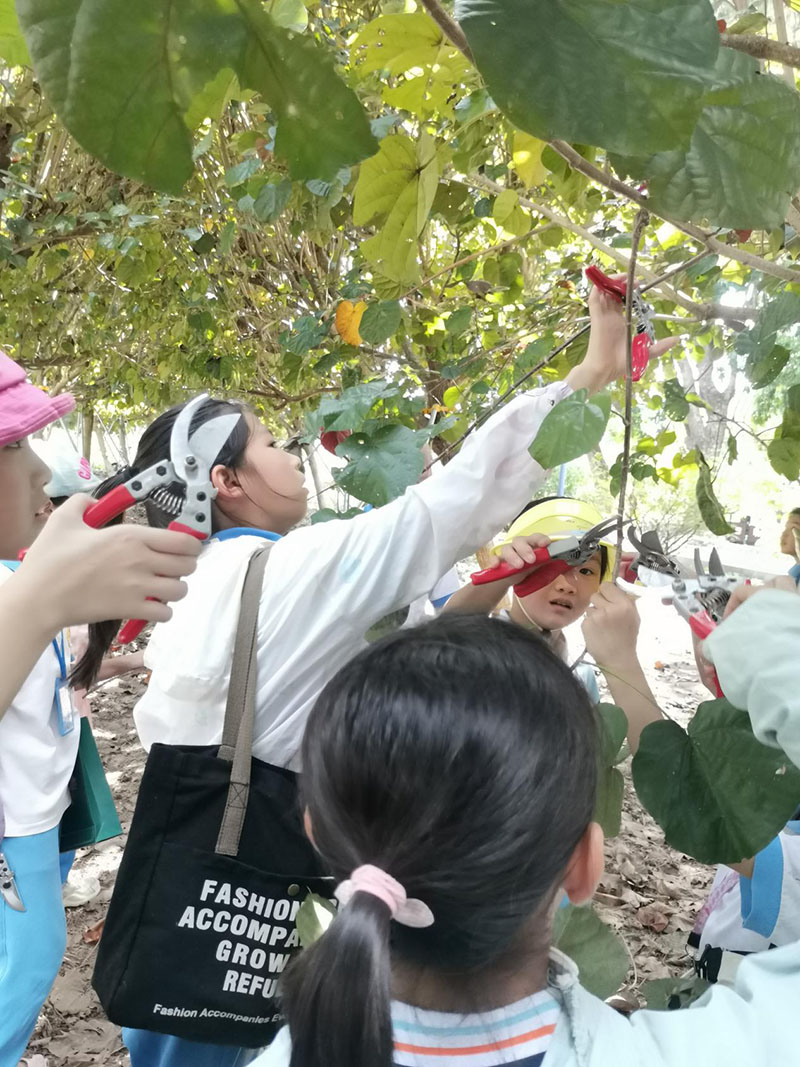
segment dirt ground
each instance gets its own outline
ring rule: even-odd
[[[665,846],[662,832],[637,803],[626,766],[626,800],[621,834],[606,844],[606,871],[595,902],[601,914],[625,939],[633,960],[627,988],[635,991],[645,979],[684,975],[691,967],[685,951],[686,938],[714,872]],[[90,984],[95,952],[91,931],[105,915],[125,837],[79,852],[75,869],[95,874],[103,885],[99,899],[81,907],[68,909],[68,945],[65,960],[29,1047],[28,1056],[45,1056],[47,1067],[83,1067],[88,1064],[121,1067],[129,1063],[118,1028],[106,1020]],[[124,828],[128,827],[145,758],[134,731],[131,710],[144,686],[141,676],[107,682],[92,698],[95,732]],[[639,648],[641,661],[660,703],[675,717],[685,722],[704,694],[696,678],[689,648],[688,628],[671,610],[659,604],[643,608]],[[580,651],[580,633],[571,635],[571,643]]]

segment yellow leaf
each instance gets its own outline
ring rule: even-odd
[[[359,332],[360,321],[367,306],[365,302],[359,301],[354,305],[349,299],[339,302],[335,315],[335,326],[338,333],[344,342],[350,345],[359,346],[362,342]]]
[[[512,152],[513,156],[513,169],[527,188],[541,185],[545,180],[548,172],[541,159],[542,152],[545,146],[545,142],[519,130],[515,130],[513,136]]]

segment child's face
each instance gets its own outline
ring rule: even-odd
[[[50,501],[43,489],[51,477],[49,469],[33,450],[26,438],[19,441],[0,447],[0,499],[2,503],[2,517],[0,521],[0,558],[15,560],[19,552],[30,545],[39,533],[47,519],[50,509]]]
[[[538,625],[547,630],[560,630],[580,618],[588,608],[591,598],[598,590],[601,583],[602,556],[598,552],[584,563],[563,573],[548,585],[520,599],[525,610]]]

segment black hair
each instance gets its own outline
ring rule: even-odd
[[[175,420],[185,405],[178,405],[159,415],[143,433],[133,463],[121,469],[100,484],[94,491],[94,497],[99,498],[155,464],[169,458],[171,433]],[[239,402],[208,398],[195,411],[190,424],[190,433],[217,416],[235,414],[242,416],[235,425],[219,452],[214,462],[235,470],[241,466],[251,432],[245,416],[249,409]],[[70,683],[76,688],[88,688],[96,679],[103,658],[107,653],[120,625],[119,619],[90,625],[87,650],[70,675]],[[148,499],[144,505],[149,526],[166,528],[175,516],[154,499]],[[162,501],[172,496],[182,497],[183,483],[176,482],[162,488]],[[123,519],[117,518],[111,523],[119,523]]]
[[[792,516],[800,516],[800,507],[794,509],[792,509],[789,514]]]
[[[374,896],[357,892],[318,941],[291,963],[283,982],[283,1002],[292,1035],[291,1067],[390,1067],[392,1062],[391,997],[392,964],[442,976],[471,1001],[489,968],[516,969],[549,947],[549,911],[571,856],[591,820],[596,792],[597,736],[594,715],[584,688],[541,639],[513,624],[481,616],[445,616],[422,627],[397,632],[373,644],[338,672],[319,696],[304,733],[302,790],[316,846],[326,867],[339,882],[362,864],[375,864],[400,882],[410,898],[421,899],[433,911],[434,925],[418,930],[390,922],[389,908]]]
[[[555,500],[573,500],[577,498],[555,495],[552,495],[534,499],[524,506],[513,521],[511,525],[515,522],[523,515],[533,508],[544,503]],[[600,574],[601,582],[609,572],[610,561],[607,545],[600,544],[600,559],[601,567]]]

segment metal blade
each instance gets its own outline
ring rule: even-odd
[[[619,516],[602,521],[584,533],[581,539],[583,541],[594,540],[599,541],[612,532],[618,526],[619,520]]]
[[[191,453],[189,442],[190,427],[193,416],[202,403],[209,397],[204,393],[187,403],[175,419],[170,437],[170,458],[179,477],[186,481],[186,459]]]
[[[716,548],[711,551],[709,558],[708,567],[710,575],[719,577],[721,576],[725,576],[725,570]]]
[[[695,548],[694,553],[694,560],[695,574],[698,576],[704,576],[706,573],[700,554],[699,548]]]
[[[190,452],[198,460],[198,467],[202,468],[207,475],[225,443],[242,416],[235,413],[218,416],[201,425],[191,436],[189,443]]]

